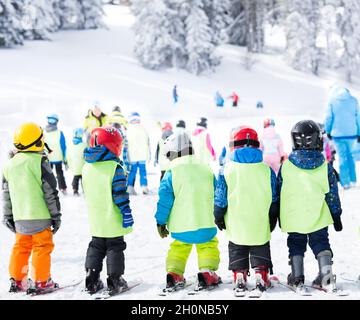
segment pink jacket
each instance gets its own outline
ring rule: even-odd
[[[281,158],[286,156],[286,155],[283,149],[283,143],[281,138],[276,132],[274,127],[269,127],[264,129],[262,138],[260,142],[260,147],[263,152],[264,163],[266,163],[277,173],[279,169],[281,162]]]

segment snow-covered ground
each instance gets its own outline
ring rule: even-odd
[[[120,105],[126,115],[132,111],[140,112],[151,136],[153,153],[160,134],[156,122],[184,119],[192,129],[200,115],[209,118],[209,129],[217,153],[226,144],[230,129],[241,124],[248,124],[260,131],[264,117],[275,117],[279,133],[283,136],[286,149],[290,151],[290,129],[297,120],[311,117],[316,120],[322,120],[329,87],[337,81],[335,75],[320,78],[294,71],[287,66],[282,56],[273,54],[254,56],[257,61],[252,71],[245,71],[242,65],[243,49],[226,45],[220,49],[225,58],[217,73],[207,76],[196,77],[186,72],[173,69],[159,72],[155,72],[143,69],[132,54],[134,38],[131,29],[133,18],[125,7],[108,7],[107,13],[108,30],[73,32],[61,32],[53,35],[53,42],[28,42],[22,49],[0,50],[0,164],[4,163],[14,129],[23,121],[32,120],[44,125],[47,113],[59,113],[60,123],[70,143],[71,132],[75,127],[82,126],[83,119],[93,100],[100,100],[105,112],[109,113],[114,105]],[[129,247],[126,251],[126,276],[128,280],[141,278],[146,282],[118,299],[159,299],[157,294],[165,279],[165,259],[171,239],[161,240],[157,233],[154,217],[157,199],[156,192],[159,182],[159,169],[149,165],[149,182],[154,195],[132,197],[131,201],[136,223],[134,232],[125,238]],[[84,278],[84,262],[87,245],[90,239],[86,212],[83,198],[74,198],[70,195],[61,198],[63,218],[62,227],[55,237],[55,249],[53,254],[52,277],[63,285]],[[349,299],[360,299],[360,289],[353,283],[342,279],[341,274],[354,278],[360,273],[359,238],[358,228],[360,224],[360,190],[356,188],[346,192],[341,191],[344,231],[336,234],[330,226],[330,237],[334,255],[334,269],[338,276],[338,284],[350,292]],[[28,299],[24,296],[8,294],[8,263],[14,237],[5,227],[0,225],[0,299]],[[274,266],[274,271],[284,279],[288,273],[286,235],[276,228],[271,241]],[[214,108],[213,96],[217,89],[227,97],[234,90],[240,94],[240,108],[231,108],[229,99],[224,109]],[[40,299],[89,299],[80,286],[44,296]],[[226,282],[232,278],[227,269],[228,259],[226,238],[220,232],[221,263],[219,273]],[[199,299],[233,299],[231,284],[225,284],[221,289],[195,297]],[[297,296],[285,289],[275,288],[263,296],[263,299],[297,299]],[[316,276],[317,263],[309,249],[306,258],[306,275],[308,282]],[[195,249],[188,262],[186,277],[191,278],[197,271]],[[171,91],[174,84],[178,85],[180,104],[172,105]],[[316,291],[311,299],[326,299],[337,298]],[[189,299],[185,291],[168,299]],[[259,111],[254,106],[258,100],[263,101],[265,108]],[[350,88],[359,97],[359,88]],[[67,181],[70,186],[71,176],[67,171]]]

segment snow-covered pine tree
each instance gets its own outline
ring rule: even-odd
[[[171,18],[177,13],[173,11],[166,6],[163,0],[154,0],[150,1],[138,0],[133,0],[133,11],[136,15],[136,20],[134,25],[135,35],[135,54],[144,67],[155,70],[166,67],[171,67],[173,63],[174,52],[179,45],[172,37],[170,33],[171,27]]]
[[[231,23],[227,29],[229,37],[229,42],[234,45],[245,46],[246,44],[247,28],[247,24],[245,11],[244,0],[230,0],[230,14],[232,19]]]
[[[80,10],[82,14],[83,18],[81,19],[82,23],[81,28],[86,29],[95,29],[105,27],[105,25],[103,21],[103,17],[105,13],[103,7],[103,1],[101,0],[78,0],[78,1],[80,5]]]
[[[23,39],[21,23],[20,19],[21,19],[20,15],[15,11],[19,9],[12,4],[11,0],[0,0],[0,47],[11,47],[15,45],[23,45]]]
[[[56,18],[53,6],[51,1],[43,0],[25,0],[23,8],[24,11],[23,15],[22,20],[23,33],[25,38],[31,40],[50,40],[50,32],[57,30],[56,22]]]
[[[81,8],[80,3],[76,0],[53,0],[54,10],[58,18],[59,29],[80,29],[83,24],[83,16],[81,12]]]
[[[189,57],[187,64],[187,69],[191,72],[197,75],[205,71],[212,71],[220,62],[220,58],[214,52],[216,48],[212,42],[212,31],[209,25],[209,19],[205,13],[203,4],[201,0],[190,0],[190,11],[188,16],[186,19],[186,29],[187,33],[186,38],[186,47]]]
[[[344,50],[343,54],[341,58],[341,62],[345,70],[346,76],[347,81],[352,82],[353,80],[353,75],[359,71],[360,67],[360,2],[356,0],[342,0],[343,12],[339,17],[339,22],[338,22],[343,42],[344,42]]]
[[[294,68],[299,70],[310,71],[315,74],[318,74],[319,65],[321,58],[321,52],[317,45],[317,39],[319,31],[320,9],[318,0],[289,0],[288,15],[286,20],[287,54],[291,64]]]
[[[265,5],[264,0],[245,0],[245,16],[247,28],[247,38],[246,42],[248,51],[251,52],[262,52],[264,48],[265,42],[265,33],[264,29],[265,25]]]

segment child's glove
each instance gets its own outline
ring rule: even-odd
[[[68,163],[65,159],[64,164],[65,170],[68,171],[69,167]]]
[[[276,217],[274,217],[270,216],[270,231],[273,232],[275,230],[278,218]]]
[[[329,140],[332,140],[332,137],[330,133],[327,133],[327,136]]]
[[[165,238],[169,235],[169,231],[167,230],[166,225],[161,225],[157,224],[157,229],[159,234],[161,238]]]
[[[52,233],[55,235],[59,229],[61,225],[61,220],[59,219],[53,219],[51,223],[52,223]]]
[[[216,224],[220,231],[225,230],[226,230],[226,225],[224,219],[217,219],[219,220],[215,220],[215,224]]]
[[[134,223],[133,217],[131,213],[132,212],[124,212],[123,215],[123,228],[127,228],[132,226]]]
[[[15,223],[13,219],[11,218],[7,218],[5,219],[4,220],[4,224],[11,232],[16,233],[15,227]]]
[[[339,232],[342,231],[343,227],[342,225],[341,218],[339,217],[335,217],[337,218],[333,218],[334,222],[334,227],[335,231]]]

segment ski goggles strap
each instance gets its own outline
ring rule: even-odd
[[[25,146],[24,145],[20,143],[14,144],[14,145],[18,150],[23,151],[28,149],[35,145],[36,145],[40,142],[43,137],[43,133],[41,133],[40,137],[30,144]]]
[[[244,139],[242,140],[241,140],[230,142],[230,148],[240,147],[247,146],[251,146],[259,149],[260,145],[259,141],[248,139]]]

